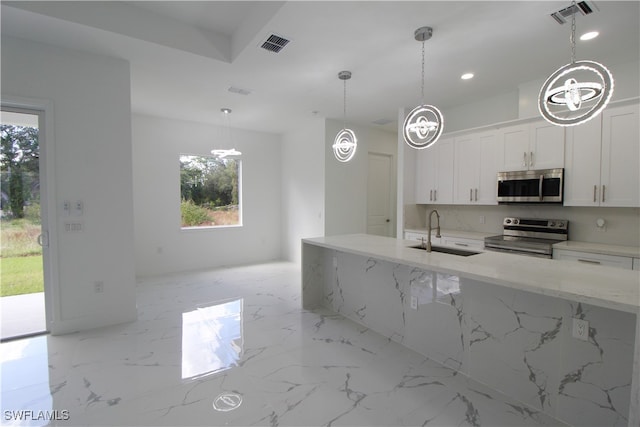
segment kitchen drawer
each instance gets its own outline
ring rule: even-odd
[[[633,258],[629,257],[608,255],[558,249],[553,249],[553,259],[564,261],[580,262],[586,264],[607,266],[625,269],[633,269]]]
[[[444,246],[459,248],[464,249],[478,250],[483,251],[484,249],[484,240],[468,239],[469,238],[452,237],[443,235],[441,239],[441,244]]]

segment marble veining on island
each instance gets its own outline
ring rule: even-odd
[[[303,301],[305,308],[324,306],[438,362],[512,397],[523,403],[520,411],[543,412],[571,425],[580,426],[621,426],[634,425],[635,406],[632,400],[637,384],[632,384],[637,321],[636,314],[498,285],[446,272],[440,272],[356,253],[346,252],[303,242]],[[573,318],[587,320],[589,324],[589,341],[581,341],[572,337]]]

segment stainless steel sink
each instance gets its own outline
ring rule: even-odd
[[[479,252],[459,249],[447,247],[437,246],[432,246],[432,252],[436,252],[450,254],[460,256],[470,256],[475,255],[481,253]],[[412,246],[409,248],[424,250],[426,250],[426,247],[420,246]]]

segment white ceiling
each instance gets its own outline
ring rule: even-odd
[[[421,43],[414,40],[414,30],[425,25],[434,28],[433,38],[425,43],[425,101],[444,109],[515,90],[519,84],[536,80],[550,74],[570,60],[569,24],[560,25],[548,15],[570,5],[570,1],[440,1],[298,1],[282,2],[260,1],[22,2],[2,2],[2,35],[9,35],[127,59],[131,63],[133,112],[219,124],[223,123],[220,107],[232,107],[231,126],[269,132],[282,132],[312,115],[343,120],[343,82],[336,77],[340,70],[350,70],[354,75],[347,83],[347,121],[372,126],[373,120],[388,119],[392,122],[379,128],[395,131],[398,108],[415,106],[420,101],[421,63]],[[578,42],[577,59],[592,59],[609,65],[640,61],[640,1],[600,1],[588,3],[600,10],[590,15],[577,17],[577,32],[598,30],[601,36],[589,42]],[[290,44],[277,54],[258,48],[262,41],[272,32],[290,39]],[[252,91],[246,96],[227,92],[230,85]],[[476,77],[466,82],[459,79],[464,72],[474,72]]]

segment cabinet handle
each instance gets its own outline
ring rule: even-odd
[[[593,192],[593,202],[595,203],[597,200],[596,196],[597,190],[597,185],[594,185]]]
[[[429,200],[432,201],[433,201],[433,190],[430,190],[430,196]],[[594,196],[595,198],[595,194],[594,192]]]
[[[578,259],[577,261],[585,263],[592,264],[600,265],[602,263],[599,261],[583,259]]]
[[[606,186],[604,185],[602,185],[602,202],[605,202],[605,196]]]
[[[525,151],[523,154],[523,167],[526,167],[527,165],[527,154]]]
[[[469,200],[472,201],[473,201],[473,191],[470,187],[470,196]]]
[[[530,152],[530,159],[529,164],[532,168],[533,164],[533,158],[534,160],[533,152]]]
[[[466,247],[470,246],[469,245],[465,243],[455,242],[454,241],[454,245]]]
[[[478,190],[476,187],[475,192],[475,200],[477,203],[478,199]]]
[[[437,189],[435,189],[434,192],[434,201],[437,201]]]

